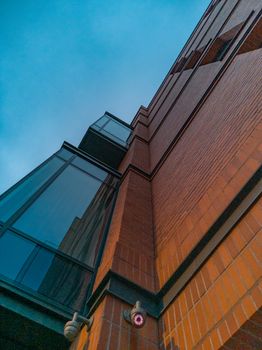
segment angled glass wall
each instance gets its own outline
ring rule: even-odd
[[[90,281],[106,230],[110,219],[115,191],[118,181],[118,176],[80,154],[75,150],[64,147],[17,184],[0,197],[0,278],[32,294],[42,298],[47,302],[51,302],[73,311],[80,311],[83,307]]]

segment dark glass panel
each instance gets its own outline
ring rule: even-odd
[[[77,311],[80,311],[84,303],[90,278],[90,272],[77,264],[56,255],[42,248],[41,248],[35,256],[21,281],[21,283],[45,296]]]
[[[16,235],[8,231],[0,237],[0,273],[9,278],[15,280],[18,275],[36,246],[35,244]]]
[[[73,164],[84,170],[102,180],[103,181],[105,180],[109,173],[103,170],[99,167],[87,161],[82,158],[78,157],[77,157],[73,160],[72,164]]]
[[[57,152],[58,157],[59,156],[65,160],[69,160],[74,154],[68,150],[64,148],[61,149],[61,150]]]
[[[74,310],[80,311],[84,303],[91,274],[88,270],[77,264],[59,256],[9,231],[7,231],[0,239],[0,273],[6,277],[31,289]]]
[[[23,275],[17,277],[17,280],[28,287],[34,290],[38,290],[38,289],[42,282],[51,265],[54,258],[54,253],[51,252],[45,249],[38,246],[36,251],[31,261],[31,264],[23,274]]]
[[[43,280],[38,289],[38,292],[62,304],[75,310],[80,311],[84,304],[91,275],[92,274],[79,265],[71,262],[62,258],[58,256],[54,256],[53,260]]]
[[[0,200],[0,220],[5,221],[12,215],[38,190],[64,163],[60,158],[54,157],[42,166],[35,172],[21,183],[8,194]]]
[[[72,230],[68,230],[77,224],[99,189],[101,185],[101,182],[91,177],[85,173],[72,166],[68,166],[47,189],[27,210],[18,220],[14,225],[16,228],[28,234],[33,236],[42,241],[55,247],[58,247],[65,237],[66,241],[68,234],[77,234]]]

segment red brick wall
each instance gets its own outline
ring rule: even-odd
[[[125,172],[127,167],[131,164],[137,167],[147,173],[150,173],[150,165],[149,150],[147,142],[146,142],[135,137],[132,142],[130,146],[129,150],[120,167],[120,171],[123,173]]]
[[[216,62],[211,65],[207,65],[200,67],[192,79],[188,83],[186,87],[173,107],[171,105],[173,98],[171,100],[167,99],[161,110],[163,122],[161,126],[157,131],[150,142],[151,169],[152,171],[174,138],[194,109],[218,71],[220,64]],[[175,85],[174,92],[171,96],[178,95],[180,88],[184,86],[184,81],[182,85],[178,84],[179,87],[177,91]],[[186,81],[192,70],[187,70],[182,74],[181,78],[185,77]],[[149,127],[150,135],[156,130],[154,121]],[[170,106],[173,108],[168,112]],[[165,120],[163,118],[166,114]],[[153,120],[157,122],[157,119]]]
[[[261,265],[260,267],[259,260],[261,264],[262,224],[262,200],[259,200],[243,218],[197,273],[166,311],[159,323],[159,333],[161,337],[161,349],[173,349],[175,344],[180,349],[219,349],[262,305]],[[173,343],[173,348],[168,345]]]
[[[228,350],[243,349],[248,350],[261,349],[262,334],[261,336],[262,313],[262,307],[260,310],[256,311],[240,328],[224,345],[222,349]],[[261,296],[261,292],[257,290],[256,297]]]
[[[157,266],[160,286],[178,266],[208,229],[261,164],[261,148],[260,144],[262,137],[260,120],[262,107],[257,80],[262,62],[261,50],[257,50],[247,54],[238,56],[217,86],[184,134],[182,138],[173,149],[153,179],[152,186],[155,233],[157,257]],[[245,106],[242,101],[246,101]]]
[[[212,23],[208,31],[203,37],[201,41],[199,42],[198,47],[201,47],[207,44],[209,40],[214,38],[219,32],[221,28],[225,25],[227,21],[230,21],[231,15],[233,10],[240,4],[242,0],[231,0],[229,1],[222,1],[222,4],[217,6],[217,7],[221,6],[221,10],[219,14]],[[217,11],[217,9],[214,10]]]
[[[152,292],[157,292],[168,280],[260,166],[262,159],[262,83],[261,79],[262,53],[262,49],[236,56],[182,133],[181,128],[225,62],[216,62],[199,67],[193,75],[191,69],[167,78],[147,108],[141,107],[133,121],[134,135],[128,152],[120,167],[123,177],[103,257],[95,282],[95,290],[109,269]],[[261,301],[261,270],[258,265],[262,231],[262,205],[260,200],[248,212],[192,278],[164,313],[159,321],[149,318],[145,328],[135,331],[122,319],[122,311],[129,306],[111,296],[106,296],[95,312],[95,322],[89,335],[83,330],[77,341],[72,345],[72,349],[115,349],[120,350],[151,349],[232,349],[233,344],[247,344],[243,338],[246,333],[252,334],[254,345],[257,338],[257,329],[252,326],[260,313]],[[260,0],[244,1],[222,0],[210,15],[205,18],[185,47],[180,57],[188,55],[192,49],[203,46],[210,38],[214,39],[219,31],[225,32],[247,18],[252,9],[259,10],[262,6]],[[250,24],[251,19],[233,46],[241,39]],[[234,4],[238,4],[234,12],[229,16]],[[172,144],[178,133],[179,138]]]
[[[178,75],[174,74],[175,75],[171,75],[171,74],[166,77],[164,83],[163,81],[161,88],[160,86],[159,90],[156,94],[156,99],[152,101],[152,103],[149,107],[148,105],[148,110],[150,113],[151,114],[153,110],[153,109],[158,108],[155,106],[161,102],[159,101],[164,99],[166,95],[166,91],[167,91],[169,86],[175,81]]]
[[[110,296],[106,296],[94,315],[94,321],[91,330],[88,334],[85,328],[83,329],[78,338],[70,348],[72,350],[121,350],[158,350],[158,331],[157,322],[148,316],[145,327],[139,330],[135,329],[123,319],[123,312],[125,309],[129,310],[130,306]]]
[[[151,193],[150,182],[142,176],[130,170],[126,176],[120,188],[112,223],[109,234],[102,262],[99,268],[96,283],[96,287],[109,269],[111,269],[119,274],[128,278],[139,285],[152,291],[155,291],[155,269],[154,248],[152,222]]]
[[[194,50],[198,47],[201,47],[202,40],[208,36],[208,40],[210,38],[209,33],[209,31],[215,23],[217,16],[220,11],[224,6],[225,0],[222,0],[215,8],[205,20],[205,24],[200,32],[198,36],[193,37],[191,41],[188,44],[183,53],[183,55],[189,56],[188,55],[188,51]],[[220,17],[219,22],[221,25],[223,21],[221,17]],[[237,0],[233,0],[234,3]],[[228,1],[231,2],[231,1],[232,0]]]
[[[175,98],[177,97],[181,89],[190,76],[191,72],[191,70],[189,70],[181,73],[176,73],[171,81],[162,98],[159,99],[152,111],[153,112],[149,114],[150,125],[149,126],[149,136],[151,137],[154,132],[163,118],[163,117],[170,107]]]
[[[230,20],[225,27],[222,32],[223,33],[227,31],[235,26],[239,23],[245,20],[252,10],[254,10],[257,14],[260,9],[261,9],[262,5],[260,0],[250,0],[246,1],[242,0],[239,4],[235,11],[233,13],[230,19]]]

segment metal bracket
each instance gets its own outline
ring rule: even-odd
[[[131,314],[129,310],[124,310],[123,312],[123,316],[126,322],[130,323],[131,325]]]

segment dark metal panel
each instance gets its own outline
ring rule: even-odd
[[[127,151],[127,149],[113,141],[91,128],[90,127],[81,142],[79,148],[100,161],[113,168],[116,169],[118,168],[121,162]]]

